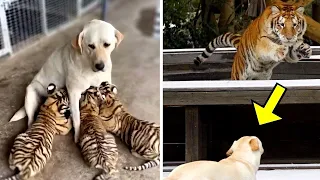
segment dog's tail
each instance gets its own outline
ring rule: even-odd
[[[20,108],[13,116],[10,120],[9,122],[17,121],[22,119],[27,116],[26,115],[25,107],[24,106]]]

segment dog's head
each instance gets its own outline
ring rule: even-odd
[[[233,154],[233,153],[237,151],[242,152],[251,152],[259,155],[259,158],[264,152],[264,148],[263,150],[262,142],[255,136],[245,136],[233,142],[232,146],[230,148],[227,152],[227,156],[229,156]]]
[[[111,24],[104,21],[94,19],[85,25],[83,29],[72,41],[72,47],[87,58],[90,62],[92,70],[95,72],[102,71],[106,71],[107,69],[111,69],[112,64],[111,59],[111,53],[115,48],[119,46],[124,37],[118,30],[114,28]]]

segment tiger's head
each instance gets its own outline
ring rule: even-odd
[[[72,123],[70,119],[71,112],[70,110],[68,94],[66,89],[65,88],[57,89],[56,85],[52,83],[50,83],[47,88],[48,97],[47,98],[42,106],[42,110],[46,111],[50,110],[50,112],[55,114],[55,121],[57,125],[58,132],[61,134],[66,134],[70,131],[72,127]]]
[[[99,91],[98,87],[91,86],[83,93],[82,93],[80,101],[80,112],[82,112],[86,111],[92,113],[90,114],[94,113],[98,115],[99,113],[99,107],[102,99],[101,94]]]
[[[114,115],[121,111],[122,111],[123,107],[121,102],[120,101],[116,96],[117,94],[117,90],[116,86],[107,82],[102,82],[99,88],[99,90],[101,93],[103,100],[100,106],[100,115],[103,119],[105,123],[109,123],[111,125],[109,126],[114,125]]]
[[[276,3],[276,4],[268,7],[268,8],[270,15],[267,22],[270,22],[269,28],[269,32],[270,32],[278,39],[284,44],[292,45],[293,44],[300,38],[303,36],[306,30],[307,26],[306,21],[304,17],[304,7],[297,4],[291,5],[284,3]]]

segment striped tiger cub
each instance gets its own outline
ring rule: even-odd
[[[117,172],[116,168],[116,164],[118,160],[118,151],[114,136],[106,131],[99,116],[99,107],[102,99],[97,87],[91,87],[82,94],[80,101],[80,118],[81,122],[80,127],[80,140],[79,142],[81,149],[82,154],[86,162],[91,166],[102,170],[103,172],[94,179],[98,180],[105,180],[109,178]]]
[[[213,53],[216,48],[221,47],[235,47],[237,51],[234,57],[231,73],[231,80],[267,80],[271,79],[273,69],[281,62],[295,63],[304,58],[309,58],[312,53],[311,47],[307,44],[303,42],[303,36],[306,32],[307,24],[304,15],[304,8],[298,4],[292,5],[278,2],[273,5],[266,8],[263,13],[252,22],[244,32],[242,36],[238,34],[228,33],[219,36],[210,42],[206,49],[199,56],[194,59],[194,64],[199,65],[208,59]]]
[[[149,161],[142,165],[134,167],[124,167],[124,169],[134,171],[138,171],[157,166],[160,164],[160,128],[157,124],[150,122],[138,119],[133,116],[124,110],[122,103],[116,97],[117,92],[116,86],[112,85],[107,82],[103,82],[100,86],[100,91],[105,101],[100,105],[100,115],[103,121],[104,127],[109,131],[120,137],[123,142],[131,148],[131,154],[137,157]]]
[[[51,156],[52,152],[52,147],[53,139],[55,134],[67,134],[71,130],[72,126],[70,119],[69,120],[70,114],[69,101],[67,93],[65,89],[61,89],[57,90],[55,85],[51,83],[47,88],[48,96],[45,102],[40,106],[40,110],[35,122],[25,133],[21,133],[15,138],[14,142],[9,158],[9,164],[11,169],[16,171],[17,173],[11,177],[10,177],[5,180],[23,180],[32,177],[41,171]]]

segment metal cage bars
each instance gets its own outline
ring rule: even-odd
[[[62,26],[66,26],[76,18],[86,13],[100,3],[100,0],[67,0],[69,1],[61,0],[28,0],[30,1],[22,0],[4,0],[0,2],[0,57],[7,55],[11,55],[18,50],[22,49],[31,43],[34,43],[42,37],[50,34]]]

